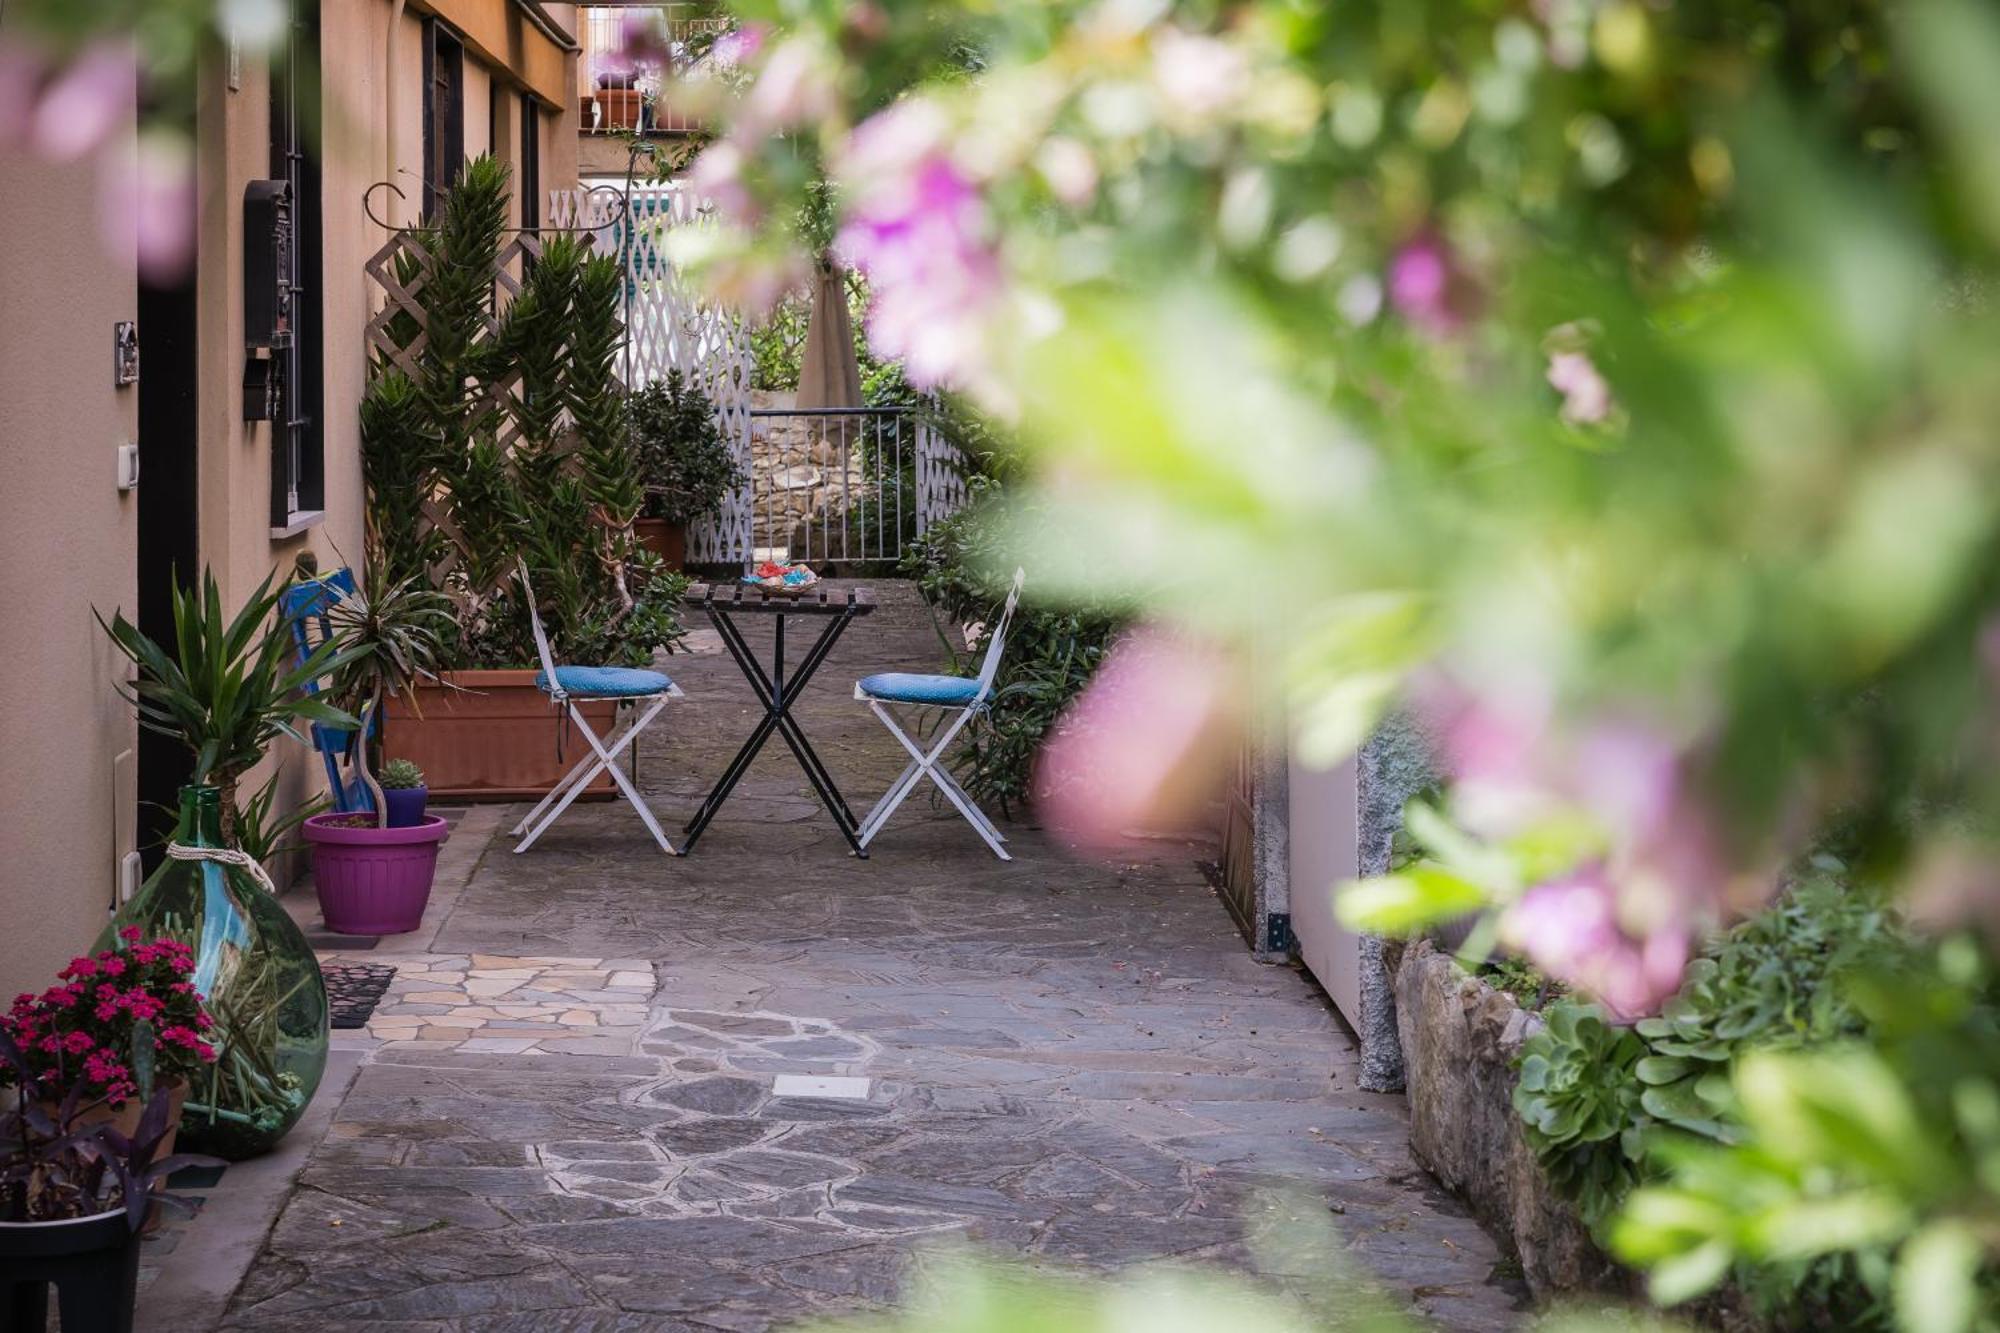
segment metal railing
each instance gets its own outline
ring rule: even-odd
[[[728,30],[729,19],[699,15],[694,4],[672,3],[653,6],[583,6],[580,13],[582,61],[587,78],[582,118],[583,132],[605,134],[633,130],[648,133],[687,133],[700,127],[695,117],[675,107],[671,96],[672,84],[696,63],[701,39]],[[667,60],[631,61],[622,56],[626,23],[648,20],[665,29]]]
[[[748,448],[742,452],[749,474],[751,546],[754,558],[844,565],[898,560],[921,527],[917,481],[920,436],[926,429],[908,408],[752,409],[748,414]]]

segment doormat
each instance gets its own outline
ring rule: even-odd
[[[390,984],[397,969],[389,965],[361,963],[326,965],[322,969],[329,1001],[332,1029],[358,1029],[364,1026]]]

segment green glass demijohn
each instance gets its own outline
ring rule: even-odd
[[[296,1123],[316,1090],[326,1065],[329,1033],[328,1001],[317,959],[299,927],[250,870],[239,864],[169,856],[118,914],[96,947],[113,948],[118,930],[135,925],[149,938],[171,937],[189,944],[197,961],[193,980],[213,1020],[217,1062],[191,1081],[178,1139],[186,1149],[238,1160],[267,1151]],[[212,786],[183,787],[175,843],[186,847],[221,848],[219,790]]]

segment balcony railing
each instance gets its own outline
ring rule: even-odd
[[[645,133],[678,134],[700,128],[693,115],[673,104],[673,85],[703,57],[709,41],[729,27],[727,18],[698,15],[693,4],[665,4],[656,6],[584,6],[581,10],[582,65],[585,75],[582,127],[585,133],[607,134],[635,130]],[[624,53],[627,25],[649,20],[665,33],[666,58],[635,61]]]

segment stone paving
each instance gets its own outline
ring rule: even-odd
[[[1207,849],[1164,840],[1119,866],[1070,861],[1032,827],[1009,826],[1014,862],[999,863],[950,809],[913,797],[864,861],[849,856],[782,744],[772,744],[691,858],[664,858],[622,804],[577,808],[522,857],[493,835],[519,812],[475,810],[462,821],[425,931],[360,956],[404,968],[367,1034],[344,1034],[367,1058],[231,1307],[227,1326],[478,1333],[751,1330],[892,1305],[941,1243],[968,1243],[1031,1265],[1092,1272],[1157,1261],[1253,1270],[1258,1228],[1314,1235],[1331,1219],[1350,1258],[1436,1327],[1512,1328],[1520,1299],[1491,1240],[1409,1160],[1401,1098],[1360,1091],[1354,1042],[1303,973],[1254,963],[1195,865]],[[942,652],[927,613],[905,586],[888,584],[882,610],[853,628],[800,710],[805,727],[853,803],[868,804],[900,768],[894,743],[849,695],[854,677],[878,669],[934,669]],[[756,720],[748,689],[725,657],[703,653],[670,662],[689,698],[641,760],[641,785],[674,830]],[[1332,1254],[1264,1277],[1311,1301]]]
[[[394,956],[396,974],[365,1028],[372,1040],[405,1048],[512,1054],[532,1052],[586,1054],[625,1053],[644,1026],[655,987],[651,961],[641,958],[517,957],[477,954]],[[322,963],[386,961],[385,954],[335,951],[321,952]]]

